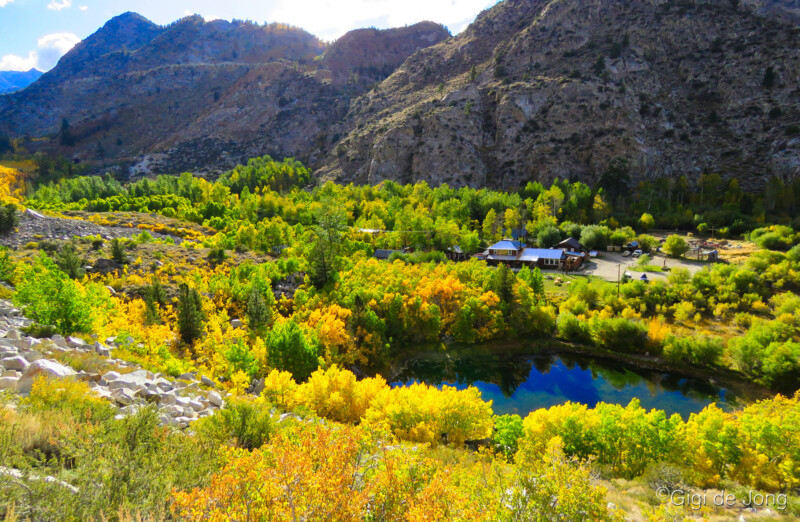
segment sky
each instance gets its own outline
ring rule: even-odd
[[[97,30],[111,18],[127,11],[135,11],[158,24],[164,25],[191,14],[199,14],[208,19],[240,19],[258,22],[281,22],[300,27],[326,41],[332,41],[351,29],[367,27],[385,28],[402,26],[429,19],[447,26],[453,34],[459,33],[484,9],[494,4],[497,0],[35,0],[0,0],[0,70],[28,70],[34,68],[47,72],[74,45]]]

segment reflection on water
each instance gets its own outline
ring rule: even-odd
[[[713,401],[724,409],[732,409],[737,406],[737,399],[731,392],[701,379],[659,371],[647,370],[617,362],[570,355],[540,355],[516,357],[505,357],[493,354],[459,353],[450,352],[412,361],[396,378],[393,385],[419,381],[434,385],[446,384],[462,389],[471,385],[480,389],[484,400],[492,400],[495,414],[516,413],[523,416],[536,409],[548,407],[570,401],[594,406],[599,402],[627,405],[632,398],[638,398],[645,409],[655,408],[664,410],[669,414],[678,413],[686,419],[690,413],[698,412]]]

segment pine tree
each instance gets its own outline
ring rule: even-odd
[[[128,263],[128,260],[124,243],[118,238],[114,238],[112,241],[112,260],[120,264],[124,265]]]
[[[267,324],[270,318],[270,311],[258,288],[254,287],[250,293],[246,307],[246,313],[249,325],[251,329],[256,329]]]
[[[514,298],[514,285],[516,277],[512,270],[506,264],[500,264],[497,269],[494,275],[494,290],[500,299],[501,303],[507,306],[513,304]]]
[[[540,269],[537,267],[531,272],[531,278],[530,285],[534,294],[536,295],[538,299],[543,300],[545,296],[544,287],[544,279]]]
[[[80,258],[74,245],[70,243],[67,243],[62,246],[56,258],[56,263],[61,271],[67,274],[72,279],[77,279],[82,278],[85,272],[83,268],[84,260]]]
[[[186,283],[182,283],[179,287],[178,304],[178,324],[180,337],[183,342],[190,345],[202,336],[205,317],[202,311],[202,305],[200,296],[197,290],[189,287]]]

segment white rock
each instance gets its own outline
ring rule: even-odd
[[[164,393],[166,394],[162,394],[161,404],[168,405],[175,405],[176,403],[176,397],[174,394],[168,393]]]
[[[232,319],[230,323],[231,327],[237,329],[242,328],[243,324],[241,320],[239,319]]]
[[[30,363],[34,362],[43,358],[44,358],[41,353],[35,350],[31,350],[23,353],[21,355]]]
[[[209,402],[213,405],[217,407],[222,407],[223,401],[219,393],[214,390],[209,390],[207,397]]]
[[[54,361],[46,359],[41,359],[31,364],[24,372],[17,385],[17,391],[22,394],[29,394],[32,387],[33,381],[40,376],[45,376],[55,378],[67,378],[74,377],[77,373],[71,368]]]
[[[115,371],[110,371],[105,374],[102,377],[105,381],[110,382],[117,380],[121,375],[121,374]]]
[[[0,365],[9,370],[24,371],[30,366],[30,363],[24,358],[20,356],[13,356],[11,357],[7,357],[1,360],[0,361]]]
[[[19,379],[18,377],[10,376],[0,377],[0,390],[15,390]]]
[[[177,398],[176,396],[176,404],[181,407],[188,407],[191,401],[189,398],[185,397],[178,396]]]
[[[204,409],[204,408],[202,403],[196,400],[189,401],[189,405],[194,412],[198,412]]]

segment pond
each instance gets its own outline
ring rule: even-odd
[[[515,413],[524,417],[531,411],[571,401],[585,404],[592,407],[599,402],[627,405],[632,398],[638,398],[644,408],[665,410],[668,415],[678,413],[686,420],[691,413],[700,411],[714,401],[721,409],[730,410],[747,404],[730,390],[703,379],[643,368],[611,360],[571,355],[524,355],[506,356],[469,351],[427,354],[409,361],[392,380],[393,386],[422,381],[430,385],[450,385],[463,390],[472,384],[482,392],[483,399],[493,401],[493,410],[497,415]]]

